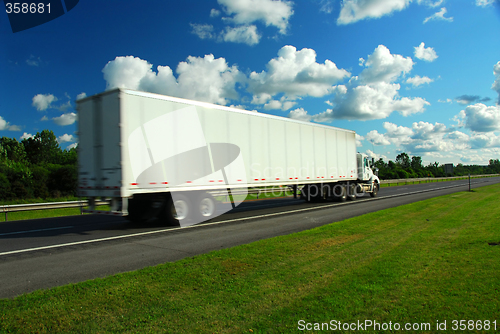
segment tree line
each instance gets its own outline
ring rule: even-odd
[[[374,166],[379,169],[379,175],[380,179],[397,179],[416,178],[435,177],[458,176],[491,174],[500,174],[500,163],[499,159],[490,159],[488,166],[476,165],[467,165],[459,164],[453,167],[453,174],[447,173],[446,174],[444,165],[437,162],[424,166],[420,156],[414,156],[410,157],[406,152],[398,154],[394,163],[390,159],[388,163],[384,162],[382,158],[374,162]]]
[[[75,196],[77,185],[77,152],[75,148],[66,151],[61,148],[53,131],[43,130],[31,138],[24,139],[20,142],[13,138],[4,137],[0,138],[0,200],[40,198],[57,198],[63,196]]]
[[[13,138],[4,137],[0,138],[0,200],[40,198],[44,199],[65,196],[75,196],[77,188],[77,151],[75,147],[65,151],[61,148],[52,130],[43,130],[31,138],[24,139],[20,142]],[[445,173],[444,165],[435,162],[423,167],[422,157],[416,156],[410,156],[403,152],[398,155],[395,161],[384,162],[381,158],[373,164],[379,169],[379,178],[384,179],[396,179],[450,176]],[[488,174],[500,174],[500,161],[496,159],[491,159],[488,166],[458,164],[453,170],[453,176]]]

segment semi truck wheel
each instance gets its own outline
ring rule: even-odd
[[[179,194],[175,194],[175,198],[174,200],[170,194],[165,197],[167,197],[166,204],[163,209],[158,216],[158,218],[169,226],[180,226],[180,222],[189,218],[191,214],[192,208],[191,203],[187,197],[183,195]]]
[[[156,216],[162,210],[165,203],[164,199],[160,197],[150,198],[144,198],[136,197],[128,200],[128,216],[126,217],[129,221],[137,223],[144,222]]]
[[[336,184],[333,189],[333,194],[337,201],[341,202],[345,202],[347,198],[347,190],[345,185],[341,184]]]
[[[331,189],[329,185],[324,185],[322,188],[321,200],[323,201],[327,201],[331,196]]]
[[[351,183],[351,184],[348,185],[347,190],[348,190],[347,194],[347,198],[350,200],[355,200],[356,198],[356,184]]]
[[[373,187],[373,190],[370,194],[371,197],[376,197],[378,193],[379,187],[380,187],[379,183],[375,183]]]
[[[202,192],[198,197],[197,202],[198,204],[196,208],[197,208],[197,213],[200,219],[200,220],[205,221],[211,219],[214,215],[216,211],[216,202],[212,195],[208,193]]]

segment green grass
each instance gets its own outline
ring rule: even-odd
[[[477,188],[472,192],[462,192],[357,217],[299,233],[263,240],[257,242],[115,276],[23,295],[13,300],[0,300],[0,332],[79,333],[133,332],[138,333],[298,333],[298,321],[303,320],[307,323],[338,321],[351,322],[370,320],[382,323],[430,323],[433,333],[437,322],[446,320],[449,331],[453,320],[496,320],[500,329],[500,244],[500,208],[497,204],[500,193],[500,185]]]

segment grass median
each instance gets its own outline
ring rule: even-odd
[[[491,333],[500,330],[500,208],[497,204],[500,193],[500,185],[493,185],[368,214],[299,233],[263,240],[137,271],[33,293],[10,300],[0,300],[0,332],[80,333],[151,332],[184,333],[291,333],[310,328],[314,333],[315,323],[323,329],[343,323],[355,323],[367,320],[381,324],[430,324],[430,332],[436,332],[437,320],[452,332],[453,320],[480,321],[482,327],[488,319]],[[363,327],[364,332],[381,332],[375,328]]]

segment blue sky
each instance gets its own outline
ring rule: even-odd
[[[500,157],[500,4],[491,0],[317,0],[283,1],[260,0],[106,1],[81,0],[73,9],[56,20],[13,34],[6,14],[0,14],[0,135],[22,139],[44,129],[53,130],[64,149],[78,143],[75,99],[93,95],[115,87],[124,87],[237,107],[355,130],[358,135],[358,150],[385,161],[394,160],[400,152],[421,156],[424,163],[487,164],[489,159]]]

